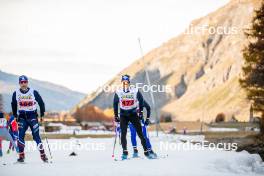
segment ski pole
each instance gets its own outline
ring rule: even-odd
[[[45,140],[47,144],[49,153],[51,160],[50,162],[52,163],[53,158],[52,155],[49,144],[45,130],[45,125],[44,128],[43,132]]]
[[[112,158],[114,158],[115,146],[116,146],[117,134],[118,136],[117,131],[117,125],[115,128],[115,135],[113,149],[112,154]]]
[[[121,137],[120,126],[118,126],[117,129],[119,140],[119,145],[121,145]]]

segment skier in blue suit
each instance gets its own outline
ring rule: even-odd
[[[156,153],[152,150],[152,145],[151,145],[147,130],[147,126],[150,124],[150,120],[151,110],[150,106],[144,99],[143,104],[143,108],[146,108],[147,114],[147,116],[145,122],[143,118],[141,119],[142,131],[144,136],[146,140],[147,149],[152,156],[157,157]],[[137,144],[136,136],[137,134],[135,129],[132,123],[129,123],[129,126],[131,134],[131,142],[133,147],[134,153],[133,152],[133,157],[138,157],[138,153]]]

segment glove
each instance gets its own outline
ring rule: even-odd
[[[120,118],[119,117],[115,117],[114,121],[117,123],[121,122],[120,121]]]
[[[40,112],[40,117],[44,117],[45,113],[44,112]]]
[[[44,120],[43,119],[43,118],[45,114],[44,112],[40,112],[40,121],[42,124]]]
[[[43,117],[40,117],[40,121],[42,124],[44,120]]]
[[[19,116],[18,116],[14,118],[17,123],[19,122]]]
[[[120,118],[119,117],[115,117],[114,120],[115,132],[118,133],[120,132]]]
[[[143,113],[141,112],[139,112],[138,116],[141,121],[143,118]]]
[[[144,123],[146,127],[147,126],[151,123],[150,122],[149,118],[147,118]]]

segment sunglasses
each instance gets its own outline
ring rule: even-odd
[[[20,84],[27,84],[29,82],[27,81],[20,81]]]

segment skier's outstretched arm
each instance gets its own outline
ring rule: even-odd
[[[45,106],[44,102],[42,98],[38,92],[34,90],[34,95],[36,99],[37,103],[38,102],[40,109],[40,116],[43,117],[45,112]]]

